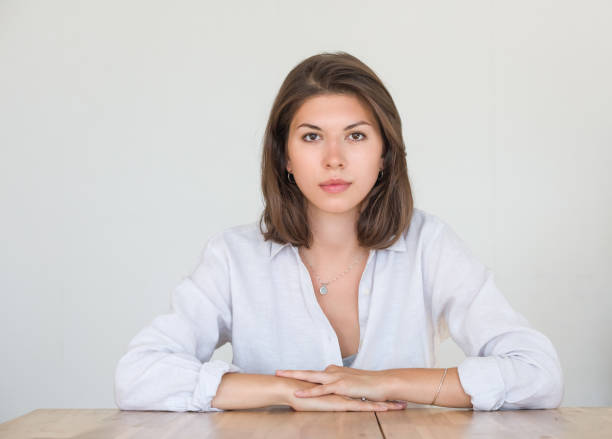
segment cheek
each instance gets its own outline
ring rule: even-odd
[[[310,154],[298,151],[293,151],[292,160],[293,167],[300,173],[306,176],[311,175],[313,169],[315,169],[317,164],[320,163],[320,159],[314,154]]]
[[[358,156],[354,157],[354,163],[359,163],[359,171],[360,175],[365,176],[372,174],[377,174],[379,170],[380,160],[380,156],[372,151],[365,151]]]

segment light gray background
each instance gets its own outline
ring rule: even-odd
[[[112,408],[114,367],[133,336],[156,316],[169,310],[170,291],[194,268],[207,237],[224,228],[256,220],[262,208],[259,164],[263,131],[272,101],[286,73],[301,60],[320,51],[345,50],[362,59],[378,73],[394,97],[402,117],[416,206],[445,219],[495,273],[497,284],[513,306],[552,340],[559,352],[566,378],[565,406],[612,405],[611,290],[612,233],[611,150],[612,7],[609,1],[309,1],[178,2],[104,1],[0,1],[0,290],[3,294],[0,315],[0,422],[39,408]],[[451,340],[442,344],[441,366],[455,366],[465,357]],[[231,359],[230,344],[215,352],[215,358]]]

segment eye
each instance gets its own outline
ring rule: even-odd
[[[316,139],[312,139],[308,136],[318,136],[318,134],[314,133],[307,133],[301,138],[307,142],[311,142],[315,140]]]
[[[354,132],[349,135],[349,136],[351,139],[352,140],[359,141],[365,139],[366,135],[360,132]],[[354,135],[361,136],[361,138],[356,138],[352,136],[356,136]]]

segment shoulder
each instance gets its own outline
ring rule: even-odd
[[[461,273],[465,274],[473,270],[482,268],[484,264],[473,250],[466,240],[459,235],[453,226],[436,215],[420,210],[416,216],[414,236],[418,236],[418,238],[413,238],[415,243],[414,247],[419,254],[423,261],[424,266],[438,268],[441,264],[457,273]],[[415,232],[420,229],[420,233]]]
[[[404,239],[410,244],[421,246],[430,242],[436,238],[444,228],[448,227],[447,223],[436,215],[419,208],[413,208],[413,211],[409,227],[404,233]]]
[[[428,259],[427,264],[434,262],[438,259],[441,254],[462,258],[472,258],[473,254],[467,243],[460,237],[452,226],[446,221],[434,214],[421,209],[415,208],[413,214],[410,225],[404,235],[405,245],[410,254],[416,255],[423,259]]]
[[[221,230],[217,231],[210,235],[204,247],[213,249],[230,255],[239,256],[251,255],[255,252],[262,252],[267,244],[264,240],[259,228],[258,220],[253,222],[245,223],[227,227]]]

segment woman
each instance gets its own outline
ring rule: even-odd
[[[400,118],[390,95],[376,74],[354,56],[341,52],[315,55],[298,64],[284,80],[272,108],[264,139],[262,163],[262,188],[266,206],[258,222],[231,227],[210,237],[192,274],[182,280],[173,293],[173,313],[159,316],[133,339],[117,366],[115,386],[116,404],[125,410],[217,411],[289,404],[294,410],[391,410],[419,404],[486,410],[559,407],[565,388],[558,356],[549,339],[531,327],[522,315],[514,311],[494,283],[492,271],[478,261],[445,221],[414,207],[406,165]],[[450,335],[466,354],[466,359],[454,368],[435,368],[437,345]],[[210,359],[216,348],[231,341],[234,355],[231,363]]]

